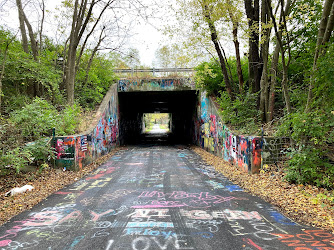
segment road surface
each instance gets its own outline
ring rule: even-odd
[[[285,217],[266,202],[245,192],[202,161],[198,155],[185,147],[147,146],[145,147],[129,147],[120,151],[92,174],[52,195],[31,210],[22,213],[0,228],[0,249],[101,249],[105,250],[116,249],[132,250],[175,249],[227,249],[261,250],[286,249],[307,250],[311,249],[326,250],[334,249],[334,238],[332,234],[315,228],[299,225]]]
[[[168,132],[168,129],[166,129],[160,128],[160,124],[154,124],[151,131],[148,132],[148,134],[163,134]]]

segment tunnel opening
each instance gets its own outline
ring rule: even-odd
[[[119,108],[120,130],[120,141],[121,145],[145,144],[191,144],[194,132],[194,125],[193,118],[197,111],[197,104],[198,100],[196,91],[191,90],[185,91],[152,91],[122,92],[119,93]],[[153,122],[148,129],[148,121]],[[159,118],[162,118],[160,126]],[[155,130],[152,131],[155,122]]]
[[[155,113],[144,113],[143,116],[143,129],[142,133],[145,134],[166,134],[171,132],[171,114],[169,113],[163,113],[157,112]]]
[[[143,116],[143,129],[141,137],[141,143],[147,143],[145,144],[154,143],[167,143],[171,134],[171,120],[172,114],[170,113],[161,113],[158,111],[154,112],[156,113],[145,113]]]

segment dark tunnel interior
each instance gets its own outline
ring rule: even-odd
[[[165,91],[131,92],[119,92],[119,100],[120,136],[120,141],[121,145],[145,144],[156,143],[179,144],[188,144],[192,142],[194,130],[194,125],[193,118],[196,113],[198,100],[197,95],[197,91],[193,90],[187,91]],[[170,127],[171,132],[169,134],[149,136],[143,133],[143,113],[170,113],[172,117]]]

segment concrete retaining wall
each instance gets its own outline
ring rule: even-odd
[[[164,79],[136,79],[130,80],[126,79],[122,80],[119,81],[119,92],[145,91],[171,91],[190,90],[195,88],[195,86],[194,81],[190,78],[176,78],[174,79],[168,78]]]
[[[77,170],[82,168],[120,144],[120,114],[119,107],[118,92],[155,91],[176,91],[194,89],[193,82],[189,79],[153,79],[149,80],[120,80],[118,84],[114,84],[108,92],[99,108],[91,128],[85,132],[79,135],[55,137],[54,142],[54,146],[56,150],[56,165],[63,168],[64,167]],[[188,110],[196,110],[196,114],[194,114],[192,123],[190,118],[193,111],[189,111],[189,122],[194,125],[189,131],[193,134],[193,142],[210,152],[220,157],[245,171],[252,173],[257,173],[261,170],[261,165],[266,164],[276,163],[280,161],[284,158],[288,140],[285,138],[278,138],[255,136],[247,136],[235,134],[224,125],[215,103],[211,98],[207,97],[205,92],[200,92],[199,97],[198,106]],[[128,132],[126,120],[129,110],[123,115],[123,134]],[[134,110],[136,116],[140,115],[138,111]],[[184,120],[184,115],[179,119]],[[139,121],[139,117],[135,119]]]
[[[211,98],[207,97],[205,92],[200,93],[200,100],[197,109],[197,113],[194,120],[195,126],[194,143],[205,149],[209,152],[221,157],[232,164],[237,166],[243,170],[252,173],[259,173],[261,166],[261,137],[237,135],[230,131],[223,123],[216,106]]]
[[[85,132],[79,135],[76,135],[55,137],[54,141],[54,145],[56,152],[56,158],[55,162],[57,167],[65,168],[64,167],[74,170],[78,170],[89,164],[97,158],[110,152],[110,150],[119,144],[119,122],[118,99],[117,84],[114,84],[110,89],[103,100],[97,112],[91,127]]]

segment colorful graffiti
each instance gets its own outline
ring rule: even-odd
[[[261,137],[256,137],[237,135],[230,131],[226,125],[224,125],[211,98],[207,97],[205,92],[202,92],[200,98],[197,115],[194,119],[195,127],[194,142],[198,145],[210,152],[237,166],[245,171],[255,173],[259,172],[261,167]]]
[[[194,87],[194,82],[189,78],[181,78],[179,79],[148,79],[126,80],[120,80],[119,83],[118,90],[119,92],[142,91],[161,91],[178,90],[182,90],[193,89]]]
[[[119,137],[118,105],[118,97],[117,86],[115,83],[111,88],[105,98],[109,102],[102,102],[100,109],[102,110],[100,118],[95,128],[85,134],[62,137],[55,137],[56,165],[58,167],[78,170],[91,163],[95,159],[109,152],[114,147],[118,145]]]

